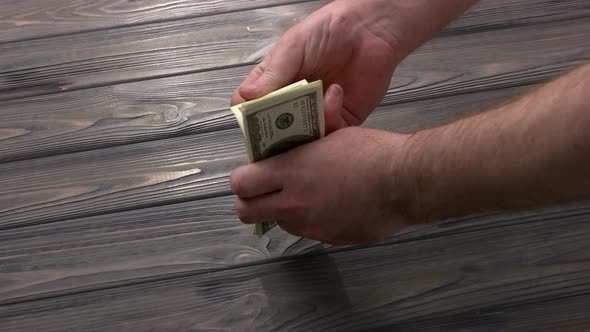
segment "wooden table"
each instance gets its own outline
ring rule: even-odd
[[[43,0],[0,1],[0,331],[515,331],[581,331],[590,329],[590,204],[579,204],[515,213],[496,213],[413,228],[374,246],[332,247],[276,231],[261,240],[250,235],[251,228],[237,222],[227,175],[246,160],[242,138],[228,107],[231,92],[285,30],[328,1],[276,0]],[[365,124],[369,127],[410,132],[497,104],[590,60],[590,0],[485,0],[405,60],[397,71],[385,99]]]

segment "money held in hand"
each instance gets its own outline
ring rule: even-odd
[[[287,151],[301,145],[317,140],[325,135],[325,124],[322,81],[315,81],[309,84],[305,79],[257,99],[233,106],[231,109],[238,121],[244,140],[250,163],[268,158]],[[253,232],[256,236],[261,236],[277,225],[277,221],[270,220],[255,225]]]

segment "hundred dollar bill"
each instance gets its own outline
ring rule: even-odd
[[[325,136],[325,124],[322,81],[317,81],[310,83],[304,80],[298,82],[273,92],[258,99],[249,101],[232,107],[231,109],[238,121],[244,140],[249,160],[251,163],[271,157],[296,147],[313,141]],[[254,225],[253,235],[261,236],[277,225],[277,220],[270,220]]]

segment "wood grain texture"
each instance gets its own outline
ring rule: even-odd
[[[228,194],[228,173],[240,164],[245,164],[247,160],[239,129],[124,146],[19,162],[0,164],[0,229],[55,221],[84,216],[191,200]]]
[[[497,307],[490,307],[483,310],[475,310],[451,316],[404,323],[395,325],[395,331],[434,331],[443,332],[466,331],[567,331],[573,332],[590,330],[590,321],[587,314],[587,309],[590,304],[590,295],[585,291],[578,294],[557,299],[511,306],[498,305]],[[387,331],[387,329],[376,329],[375,331]]]
[[[548,309],[543,305],[568,297],[582,299],[585,304],[590,286],[589,251],[590,215],[586,213],[523,222],[495,219],[496,227],[483,230],[467,230],[457,234],[322,255],[314,255],[258,265],[238,267],[217,272],[188,274],[160,280],[84,292],[70,293],[29,302],[5,303],[0,306],[0,319],[5,330],[84,331],[102,330],[153,331],[185,330],[196,331],[222,330],[235,331],[320,331],[397,330],[411,330],[412,325],[437,330],[438,326],[428,326],[427,321],[444,323],[450,316],[455,323],[471,319],[470,328],[509,330],[518,327],[539,331],[551,324],[576,328],[587,326],[589,322],[585,306],[552,307],[552,315],[543,315]],[[511,307],[531,315],[527,321],[512,312]],[[575,318],[564,325],[559,324],[570,318]]]
[[[587,23],[588,19],[549,23],[537,26],[528,26],[488,31],[467,36],[450,35],[446,38],[434,39],[424,45],[397,68],[396,75],[383,102],[387,104],[412,101],[457,94],[465,91],[474,92],[543,82],[580,65],[590,62],[590,27]]]
[[[251,66],[245,66],[196,74],[68,92],[0,102],[0,162],[13,161],[86,150],[186,135],[197,134],[238,127],[229,110],[229,101],[233,91],[243,77],[251,70]]]
[[[8,164],[0,166],[0,219],[3,230],[0,234],[0,264],[4,269],[0,299],[29,296],[61,289],[74,289],[101,284],[188,270],[207,270],[266,258],[305,252],[318,244],[307,242],[297,242],[280,232],[270,240],[258,241],[250,236],[249,228],[238,227],[233,210],[231,198],[165,206],[157,208],[71,221],[54,222],[71,218],[222,195],[228,194],[227,177],[232,168],[246,162],[238,130],[228,130],[221,132],[126,146]],[[524,91],[528,87],[521,87],[379,108],[369,119],[367,126],[384,129],[410,131],[418,124],[433,125],[450,117],[473,111],[475,105],[487,106]],[[21,227],[40,223],[45,225],[33,227]],[[222,251],[217,243],[224,243]],[[148,250],[149,257],[141,256]]]
[[[0,66],[0,100],[65,91],[199,71],[222,67],[249,64],[259,60],[283,32],[327,1],[311,2],[202,17],[104,30],[0,45],[0,52],[3,56]],[[511,15],[489,15],[490,9],[472,11],[457,22],[451,35],[462,35],[453,46],[469,42],[468,47],[476,48],[477,42],[483,43],[484,36],[469,38],[471,32],[485,31],[495,26],[528,28],[537,32],[532,38],[540,38],[539,31],[545,31],[544,22],[564,22],[562,32],[582,38],[577,45],[586,45],[587,32],[578,28],[569,27],[565,22],[572,20],[586,22],[590,11],[590,3],[581,0],[561,1],[534,1],[516,1],[510,5],[503,1]],[[513,30],[511,43],[517,43],[527,36],[526,30]],[[579,57],[584,50],[576,49]],[[498,29],[497,34],[507,32]]]
[[[0,52],[3,56],[0,65],[0,100],[111,84],[213,69],[228,66],[252,63],[260,59],[268,48],[286,31],[307,15],[320,7],[326,1],[302,3],[208,16],[104,30],[10,43],[0,44]]]
[[[159,79],[39,96],[0,102],[0,162],[6,162],[126,144],[232,128],[237,125],[228,109],[229,97],[252,67],[238,67]],[[382,103],[388,105],[412,101],[536,83],[548,80],[590,59],[590,27],[584,19],[507,29],[500,31],[484,31],[465,36],[450,35],[432,40],[404,61],[395,73],[389,90]]]
[[[207,0],[192,1],[188,0],[142,0],[138,1],[110,0],[46,0],[42,1],[30,0],[5,1],[2,4],[2,10],[0,14],[0,42],[7,42],[27,39],[40,38],[62,34],[71,34],[84,31],[126,26],[183,18],[204,16],[236,11],[244,11],[249,9],[303,2],[307,0],[235,0],[229,1]]]
[[[335,247],[313,241],[292,236],[278,229],[259,239],[251,235],[251,227],[238,222],[233,207],[233,195],[215,198],[71,220],[0,231],[0,304],[23,302],[60,295],[88,291],[169,278],[184,273],[205,273],[254,264],[262,264],[303,254],[314,255],[355,249],[355,246]],[[378,245],[416,241],[551,219],[561,219],[590,214],[590,205],[581,204],[535,211],[526,211],[515,213],[493,214],[445,221],[435,224],[415,226],[405,230]]]
[[[237,129],[220,132],[41,159],[0,165],[0,221],[0,301],[24,301],[61,292],[78,292],[189,271],[201,273],[249,263],[261,263],[268,259],[333,249],[313,241],[297,239],[279,231],[259,240],[251,235],[251,229],[238,223],[233,207],[233,197],[223,196],[229,193],[227,178],[231,169],[246,161]],[[380,108],[369,118],[368,127],[409,132],[421,126],[434,125],[451,117],[462,115],[523,92],[531,87],[513,88],[430,100]],[[387,241],[399,243],[503,226],[496,220],[501,219],[512,224],[590,213],[585,206],[539,212],[534,212],[447,221],[441,224],[411,228]],[[132,211],[108,214],[125,208]],[[140,208],[151,205],[163,205],[145,209]],[[98,215],[82,219],[69,218]],[[173,204],[194,199],[199,201]]]
[[[5,301],[25,300],[34,297],[46,296],[53,292],[76,291],[122,284],[129,281],[188,271],[206,272],[263,260],[290,252],[290,248],[297,242],[306,242],[282,232],[273,232],[272,238],[266,237],[259,239],[251,234],[251,228],[238,222],[233,207],[234,196],[215,198],[139,210],[14,229],[0,232],[0,302]],[[316,245],[311,241],[295,245],[299,250]]]
[[[69,34],[87,31],[187,18],[219,14],[231,11],[237,11],[302,2],[307,0],[249,0],[219,1],[211,0],[199,1],[177,0],[173,1],[151,0],[133,1],[111,0],[46,0],[41,2],[34,0],[23,0],[19,1],[3,1],[0,16],[0,42],[8,42],[26,39],[40,38],[63,34]],[[508,24],[519,24],[523,19],[514,8],[523,7],[527,10],[542,9],[546,14],[538,16],[534,15],[525,18],[529,22],[541,19],[548,14],[557,19],[572,17],[570,11],[588,10],[583,0],[573,1],[567,9],[560,3],[541,0],[534,1],[528,0],[511,1],[503,0],[482,0],[469,11],[467,18],[456,21],[451,26],[455,29],[464,29],[475,23],[490,28],[500,28]]]
[[[0,229],[4,229],[139,208],[229,194],[228,176],[234,168],[247,162],[241,132],[236,128],[213,132],[62,155],[0,164]],[[367,122],[367,126],[383,129],[404,131],[412,130],[407,126],[430,126],[459,115],[477,111],[523,92],[527,88],[515,88],[497,91],[443,98],[422,102],[385,106],[376,111]],[[228,119],[236,120],[229,114]]]

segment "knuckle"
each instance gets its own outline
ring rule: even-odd
[[[244,194],[244,191],[243,182],[240,169],[236,169],[238,170],[233,171],[230,176],[230,188],[234,194],[240,196]]]
[[[280,207],[280,212],[284,213],[284,214],[297,217],[301,217],[306,210],[306,208],[305,204],[303,204],[297,201],[292,200]]]
[[[248,212],[246,207],[242,200],[238,199],[235,200],[234,206],[237,217],[243,222],[247,222],[251,219],[248,216]]]

